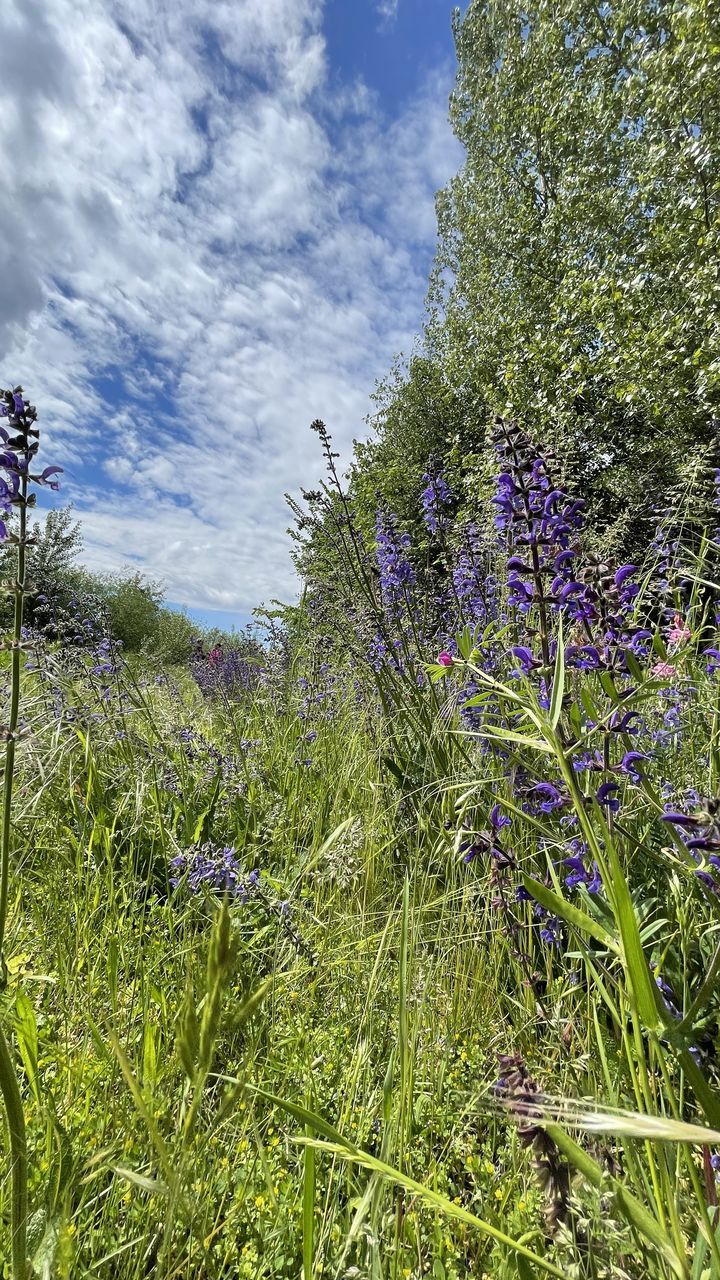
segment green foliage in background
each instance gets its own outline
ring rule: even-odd
[[[632,0],[594,5],[538,3],[520,9],[508,0],[474,0],[453,20],[459,69],[449,109],[452,125],[466,152],[465,164],[438,197],[439,245],[429,296],[430,315],[418,352],[379,387],[374,440],[357,446],[351,486],[357,522],[368,531],[380,500],[411,523],[424,470],[439,465],[473,501],[486,488],[483,458],[487,430],[497,412],[530,422],[545,446],[554,445],[565,473],[589,499],[591,519],[608,546],[632,548],[646,543],[655,507],[663,507],[668,489],[681,482],[679,468],[716,440],[720,394],[720,13],[708,0]]]

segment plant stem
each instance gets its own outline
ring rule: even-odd
[[[11,1053],[3,1029],[0,1025],[0,1088],[7,1116],[12,1158],[12,1235],[11,1239],[13,1280],[28,1280],[26,1228],[28,1212],[27,1185],[27,1153],[25,1124],[21,1097]]]
[[[15,737],[19,715],[20,681],[20,665],[25,577],[27,505],[28,476],[26,471],[21,474],[19,511],[20,525],[17,558],[17,577],[14,587],[15,596],[14,621],[11,655],[11,698],[3,789],[3,807],[2,830],[0,840],[0,967],[4,967],[4,946],[8,899],[10,847],[11,811],[15,756]]]
[[[11,811],[20,693],[20,666],[26,560],[28,470],[30,463],[27,434],[24,429],[25,445],[24,454],[25,468],[20,472],[19,507],[19,535],[17,547],[17,576],[13,588],[15,597],[14,622],[11,651],[11,696],[9,721],[6,727],[7,736],[3,796],[2,828],[0,835],[0,981],[4,986],[6,979],[4,948],[8,902],[11,823]],[[27,1145],[22,1101],[9,1044],[0,1025],[0,1088],[7,1116],[12,1162],[12,1280],[27,1280],[26,1244],[27,1204]]]

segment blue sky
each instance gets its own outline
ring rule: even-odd
[[[425,287],[435,242],[434,193],[458,168],[462,157],[447,124],[447,101],[454,77],[450,4],[441,0],[145,0],[7,0],[0,10],[4,71],[0,84],[0,151],[15,179],[0,201],[0,386],[21,381],[41,412],[44,460],[66,466],[61,499],[73,501],[85,535],[85,563],[101,571],[137,567],[165,585],[167,598],[207,621],[241,625],[261,601],[293,598],[297,588],[289,554],[284,493],[314,486],[322,468],[308,423],[318,415],[328,421],[345,461],[370,409],[370,392],[399,352],[409,353],[422,322]]]

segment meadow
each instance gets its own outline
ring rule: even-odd
[[[304,533],[327,538],[337,565],[336,597],[311,589],[255,642],[198,643],[183,665],[130,654],[79,610],[70,628],[24,626],[33,553],[26,521],[34,484],[56,484],[57,468],[38,470],[35,413],[20,389],[5,394],[4,501],[14,576],[15,623],[4,652],[6,707],[1,919],[4,963],[0,1081],[7,1117],[0,1187],[0,1256],[5,1277],[200,1278],[356,1278],[667,1277],[707,1280],[720,1275],[716,1172],[720,1167],[718,1067],[720,864],[716,528],[719,474],[704,456],[689,490],[664,510],[642,560],[614,563],[594,551],[582,500],[522,426],[499,420],[491,449],[494,488],[469,525],[455,521],[453,491],[442,475],[428,471],[416,500],[430,548],[420,557],[394,513],[382,506],[370,534],[358,526],[321,423],[329,480],[310,500]]]

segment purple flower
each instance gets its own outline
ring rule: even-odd
[[[614,576],[615,586],[620,589],[628,578],[637,571],[637,567],[631,564],[626,564],[618,569]]]
[[[416,575],[406,553],[410,548],[410,539],[408,533],[398,533],[396,516],[378,511],[376,519],[376,555],[380,576],[380,586],[386,605],[396,615],[405,598],[407,591],[415,585]]]
[[[517,659],[521,666],[523,675],[529,676],[532,670],[536,669],[542,665],[534,656],[531,650],[525,646],[512,646],[510,653]],[[520,672],[515,673],[520,675]]]
[[[429,474],[424,474],[423,479],[425,487],[421,495],[421,502],[425,524],[431,534],[435,534],[444,527],[447,518],[443,508],[448,506],[452,501],[452,494],[444,478],[440,475],[434,477]]]
[[[580,670],[596,670],[602,666],[602,661],[599,651],[595,646],[589,645],[582,645],[584,646],[569,647],[566,655],[569,660],[568,665],[571,665]]]
[[[708,676],[713,676],[716,671],[720,670],[720,649],[713,647],[709,647],[702,651],[707,660],[707,664],[706,668]]]
[[[539,798],[538,811],[547,814],[552,813],[555,809],[563,807],[567,802],[566,797],[563,796],[558,788],[551,783],[547,782],[541,782],[530,788],[529,796],[535,796]]]
[[[619,790],[618,784],[611,782],[604,782],[597,790],[596,797],[598,804],[605,807],[611,812],[618,812],[620,808],[620,800],[613,794]]]
[[[636,732],[635,721],[640,721],[640,713],[635,710],[631,710],[624,713],[617,711],[613,712],[609,722],[609,730],[619,733],[632,734]]]
[[[561,921],[556,917],[552,917],[548,916],[540,930],[539,935],[542,941],[551,946],[559,946],[561,942]]]
[[[647,756],[642,753],[635,751],[630,751],[625,754],[619,766],[620,770],[625,773],[637,782],[641,782],[643,778],[643,774],[640,767],[641,763],[647,760]]]
[[[511,821],[510,817],[502,813],[500,804],[496,803],[492,808],[490,814],[490,823],[493,830],[496,834],[500,829],[511,826]]]

